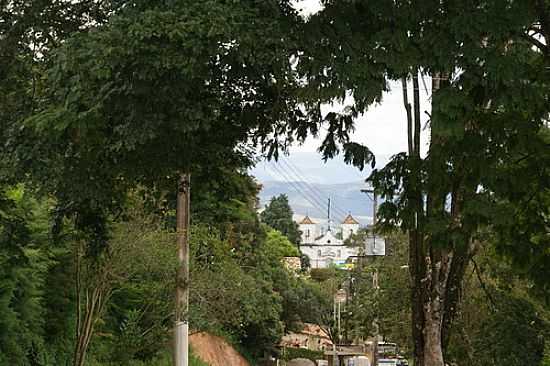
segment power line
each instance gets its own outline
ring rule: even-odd
[[[288,169],[298,180],[305,188],[309,192],[312,197],[316,199],[317,202],[323,202],[324,200],[322,196],[322,192],[317,188],[312,185],[307,179],[303,177],[298,168],[292,165],[291,162],[285,159],[280,159],[280,163],[281,162],[286,165]],[[333,207],[337,214],[341,215],[345,218],[346,215],[344,210],[337,206],[333,204],[331,206]]]
[[[295,174],[302,180],[303,184],[311,193],[313,195],[319,200],[323,201],[322,194],[323,196],[323,192],[321,191],[311,183],[301,176],[296,167],[295,170]],[[331,206],[334,210],[334,211],[338,216],[342,216],[343,220],[347,215],[345,211],[339,205],[335,204],[334,199],[332,199],[331,202]],[[335,194],[331,194],[331,198],[334,198]],[[287,165],[289,165],[287,161]]]
[[[322,212],[325,212],[326,208],[325,207],[325,202],[318,199],[309,192],[308,192],[307,188],[302,187],[300,180],[293,180],[296,178],[291,175],[289,171],[284,168],[281,164],[277,164],[276,166],[278,170],[284,174],[285,176],[289,178],[289,182],[293,185],[298,189],[298,193],[300,194],[309,202]]]
[[[324,208],[314,201],[313,201],[306,195],[302,192],[301,188],[296,185],[286,174],[287,173],[283,173],[281,169],[275,164],[272,165],[272,166],[278,175],[282,177],[298,194],[302,195],[304,199],[309,202],[312,206],[322,212],[324,211]]]
[[[285,160],[281,159],[281,161],[287,165],[294,173],[295,175],[319,200],[323,201],[322,195],[323,193],[303,176],[300,171],[291,161],[287,159]],[[340,207],[333,204],[332,206],[338,214],[343,215],[345,218],[346,214],[345,211],[340,208]]]

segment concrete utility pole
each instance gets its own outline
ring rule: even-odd
[[[360,191],[367,194],[372,193],[373,195],[372,199],[373,205],[373,217],[372,222],[373,228],[375,224],[376,225],[377,204],[377,194],[374,189],[374,187],[372,188],[363,189]]]
[[[338,342],[341,343],[342,334],[341,333],[341,303],[346,301],[347,294],[344,289],[339,289],[334,296],[334,320],[337,326],[337,330]],[[333,349],[334,355],[333,362],[334,366],[339,366],[339,359],[337,355],[336,340],[333,336]]]
[[[336,335],[333,334],[332,338],[333,344],[333,366],[339,366],[339,361],[337,356],[336,339]],[[334,324],[336,324],[336,298],[335,296],[333,303],[333,312]]]
[[[373,343],[372,364],[377,366],[378,360],[378,347],[379,329],[378,316],[377,314],[372,322],[373,328]],[[374,228],[377,222],[376,218],[377,212],[377,194],[373,186],[372,188],[363,189],[360,191],[368,195],[372,192],[373,211],[372,226],[372,230],[373,240],[376,240],[375,235]],[[375,268],[372,279],[373,283],[373,289],[378,297],[379,284],[378,279],[378,270],[379,269]],[[376,258],[374,255],[372,259]],[[376,312],[378,314],[378,308]]]
[[[179,176],[177,191],[176,216],[176,222],[178,253],[178,265],[176,281],[176,294],[174,348],[174,366],[188,366],[188,341],[189,331],[188,320],[189,298],[189,237],[190,215],[190,173],[183,173]]]
[[[377,194],[373,188],[373,227],[376,225],[377,221]]]

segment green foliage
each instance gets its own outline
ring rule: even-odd
[[[213,1],[99,2],[20,1],[3,4],[0,10],[0,181],[0,364],[65,364],[71,354],[74,304],[74,247],[85,240],[87,264],[109,264],[112,298],[106,313],[97,322],[102,335],[93,340],[93,355],[100,361],[115,363],[159,362],[170,324],[174,250],[167,215],[160,220],[131,211],[139,206],[127,194],[140,188],[155,207],[172,201],[178,173],[191,170],[193,182],[193,239],[191,320],[198,327],[222,333],[257,353],[271,348],[285,328],[310,318],[313,312],[330,313],[330,298],[342,280],[337,273],[312,272],[313,283],[292,276],[281,266],[280,257],[291,249],[277,231],[267,231],[255,220],[256,184],[243,172],[252,160],[248,142],[258,143],[271,158],[293,141],[303,142],[309,135],[317,136],[323,123],[328,127],[320,151],[326,159],[342,151],[345,161],[361,168],[375,160],[371,150],[350,140],[354,119],[383,97],[390,81],[424,73],[435,78],[430,113],[431,145],[425,159],[398,153],[384,169],[374,172],[372,181],[385,200],[379,212],[381,227],[419,230],[425,255],[452,248],[455,262],[467,264],[469,253],[464,251],[480,228],[490,228],[497,239],[492,242],[514,265],[513,275],[491,274],[495,283],[474,293],[470,309],[479,309],[481,293],[493,293],[496,309],[481,309],[470,332],[478,339],[464,347],[489,364],[502,356],[503,362],[515,363],[512,329],[521,329],[529,339],[524,348],[534,364],[542,358],[543,306],[532,297],[548,295],[550,198],[548,131],[550,9],[547,1],[458,1],[450,2],[324,1],[324,9],[303,24],[289,1],[235,2]],[[392,260],[361,267],[355,317],[360,335],[367,335],[375,306],[391,309],[379,316],[382,332],[395,339],[409,327],[404,316],[407,282]],[[273,198],[261,219],[298,246],[300,237],[285,196]],[[50,215],[50,201],[38,201],[19,188],[5,191],[5,183],[21,182],[55,198],[56,211]],[[366,281],[375,267],[389,287],[373,292]],[[321,113],[322,103],[353,100],[342,113]],[[515,283],[521,291],[501,286],[519,273],[536,284]],[[461,275],[449,289],[460,290]],[[330,320],[320,319],[318,323],[330,327]],[[414,194],[422,204],[415,206]]]
[[[550,347],[547,343],[545,346],[545,350],[543,359],[541,363],[541,366],[549,366],[550,364]]]
[[[323,282],[329,279],[333,278],[337,276],[337,270],[333,268],[312,268],[309,273],[312,279],[313,280],[319,282]]]
[[[201,222],[222,227],[229,222],[254,222],[257,218],[257,195],[259,187],[255,180],[247,174],[242,172],[250,163],[247,159],[231,161],[225,158],[223,166],[205,166],[199,167],[192,173],[191,184],[193,188],[191,209],[193,222]]]
[[[497,247],[499,253],[510,259],[518,272],[533,280],[540,296],[550,303],[550,283],[548,274],[550,273],[550,238],[548,231],[550,220],[550,172],[550,153],[548,147],[550,140],[550,128],[543,128],[527,145],[511,150],[509,161],[494,172],[497,177],[493,183],[494,190],[499,199],[494,204],[491,211],[495,218],[493,228],[495,235],[491,242]]]
[[[304,323],[309,323],[318,324],[324,327],[328,326],[327,317],[331,312],[332,307],[331,300],[332,293],[329,288],[326,288],[321,284],[301,278],[290,277],[285,287],[281,289],[281,294],[283,298],[283,312],[281,318],[284,322],[286,331],[298,331],[302,329]]]
[[[266,249],[269,253],[269,255],[282,260],[284,256],[285,257],[296,257],[300,256],[300,252],[297,247],[292,244],[287,237],[279,231],[274,229],[267,229],[266,245]]]
[[[170,352],[165,351],[159,356],[147,361],[135,360],[130,361],[124,365],[131,366],[169,366],[173,365],[173,361]],[[208,366],[208,364],[203,361],[197,356],[194,354],[192,346],[190,347],[189,360],[189,366]],[[117,362],[99,362],[95,360],[91,360],[88,364],[90,366],[120,366],[121,364]]]
[[[282,354],[282,360],[289,361],[296,358],[303,358],[308,359],[314,362],[317,362],[317,360],[324,359],[324,355],[323,351],[315,351],[307,349],[301,348],[285,348]]]
[[[252,267],[243,266],[241,249],[250,247],[241,241],[242,248],[236,246],[214,226],[199,224],[192,227],[191,238],[190,323],[193,329],[219,334],[252,353],[254,357],[260,356],[264,350],[269,351],[282,335],[283,327],[281,320],[283,305],[282,295],[274,291],[280,282],[278,275],[287,273],[278,256],[293,247],[281,235],[268,243],[265,231],[249,259]],[[93,356],[97,361],[128,365],[137,360],[148,362],[158,357],[163,345],[169,343],[170,331],[172,326],[173,300],[172,287],[176,256],[173,249],[173,233],[164,228],[161,221],[145,213],[141,204],[134,200],[134,204],[128,207],[126,222],[114,224],[110,248],[111,253],[133,253],[119,257],[112,265],[126,269],[126,275],[116,282],[110,305],[99,329],[91,350]],[[264,228],[258,225],[261,232]]]
[[[319,104],[336,101],[350,103],[340,116],[328,113],[326,118],[352,128],[353,119],[381,98],[393,81],[413,79],[413,99],[418,101],[423,89],[418,80],[432,77],[432,88],[427,105],[414,104],[414,128],[409,127],[409,152],[396,154],[384,168],[375,171],[370,179],[384,201],[378,214],[380,226],[385,229],[399,228],[410,234],[412,280],[414,293],[412,302],[417,363],[423,364],[424,326],[436,311],[427,311],[435,300],[445,304],[441,319],[442,339],[432,346],[435,353],[441,345],[443,354],[447,345],[449,325],[459,309],[460,290],[476,233],[489,227],[498,232],[497,246],[523,273],[535,279],[543,297],[548,293],[548,222],[549,149],[541,134],[548,122],[550,87],[549,68],[550,12],[548,1],[514,1],[503,6],[503,1],[480,1],[410,2],[402,1],[325,1],[323,10],[312,16],[306,25],[304,53],[298,61],[298,70],[306,81],[303,93],[310,111],[320,117]],[[429,109],[430,140],[420,142],[421,112]],[[449,265],[449,276],[441,274],[434,264],[449,254],[453,258]],[[426,283],[445,279],[437,299],[433,298],[433,289],[441,285]],[[428,146],[427,152],[420,156],[420,145]],[[368,156],[360,150],[358,156]]]
[[[488,314],[487,318],[480,324],[478,333],[473,334],[474,359],[477,365],[535,365],[541,364],[545,346],[545,327],[548,332],[548,324],[545,325],[533,305],[529,300],[506,293],[496,292],[493,296],[498,305],[496,309]]]
[[[154,3],[139,1],[129,7],[116,2],[102,8],[109,16],[101,22],[89,21],[94,31],[76,33],[61,42],[53,53],[47,53],[47,68],[34,78],[42,82],[32,92],[40,102],[14,120],[6,133],[1,162],[9,162],[22,180],[29,181],[45,192],[55,195],[59,218],[76,219],[79,230],[87,233],[90,253],[96,255],[106,248],[106,222],[124,208],[127,191],[146,187],[150,196],[160,200],[173,192],[179,174],[184,171],[198,172],[214,180],[224,168],[234,173],[250,164],[251,153],[250,144],[260,142],[273,154],[284,145],[280,141],[287,139],[286,125],[296,126],[304,117],[293,97],[296,81],[290,62],[293,51],[294,29],[299,18],[287,1],[272,1],[257,3],[213,1],[204,2],[186,1]],[[206,204],[221,211],[210,211],[210,215],[220,218],[222,214],[250,218],[249,203],[237,196],[215,197],[202,194]],[[242,184],[246,180],[233,173],[233,186]],[[208,186],[226,183],[218,180]]]
[[[284,194],[282,194],[277,197],[272,197],[269,203],[265,208],[260,215],[262,222],[277,230],[287,237],[290,242],[297,246],[300,244],[300,239],[301,235],[298,229],[298,224],[293,221],[293,212],[288,201],[288,197]]]
[[[0,281],[1,285],[0,298],[0,326],[2,330],[0,334],[0,363],[24,365],[29,365],[42,360],[45,352],[45,318],[48,314],[43,306],[48,294],[45,290],[48,279],[50,267],[53,263],[54,257],[50,255],[46,246],[44,229],[47,233],[47,227],[43,224],[47,217],[46,206],[39,203],[21,187],[0,191]],[[63,308],[61,303],[58,308]],[[58,334],[52,334],[53,338]]]
[[[550,310],[547,303],[539,294],[531,281],[521,278],[513,266],[500,260],[493,247],[486,247],[481,250],[472,266],[472,276],[468,277],[464,289],[463,308],[454,326],[456,330],[450,344],[449,357],[467,366],[496,365],[535,365],[544,364],[544,350],[548,347],[547,336],[550,329]]]
[[[350,339],[364,338],[373,335],[375,330],[373,323],[377,318],[378,326],[378,333],[388,341],[397,343],[402,351],[407,355],[411,350],[412,343],[409,330],[411,326],[410,307],[410,277],[408,269],[405,265],[408,263],[408,250],[406,238],[401,234],[395,233],[386,237],[387,246],[391,245],[392,249],[391,255],[379,258],[368,258],[359,263],[350,273],[352,284],[351,290],[354,294],[348,306],[345,316],[346,331]],[[373,287],[373,276],[376,271],[378,276],[378,289]]]

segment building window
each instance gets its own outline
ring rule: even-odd
[[[340,257],[341,257],[341,250],[338,250],[337,252],[337,256]]]
[[[320,249],[317,251],[317,255],[320,257],[322,254],[321,250]]]
[[[308,229],[306,234],[306,238],[309,238],[310,236],[310,230]]]

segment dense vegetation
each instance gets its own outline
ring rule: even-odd
[[[299,247],[301,240],[301,234],[299,230],[298,225],[293,218],[293,212],[289,203],[288,198],[284,193],[276,197],[272,197],[270,201],[260,215],[262,222],[279,231],[287,237],[295,246]]]
[[[346,340],[379,334],[401,341],[418,366],[442,366],[447,362],[471,365],[548,363],[548,312],[550,281],[550,157],[548,123],[550,116],[550,2],[546,0],[322,1],[324,9],[306,19],[299,16],[291,1],[114,0],[110,1],[2,1],[0,11],[0,346],[0,365],[83,365],[87,362],[119,364],[165,362],[174,315],[173,287],[192,291],[188,318],[193,329],[221,333],[253,357],[272,352],[281,334],[305,321],[320,323],[335,340],[335,324],[330,315],[333,292],[347,285],[352,296],[346,315]],[[298,254],[299,236],[285,197],[274,198],[259,221],[256,211],[257,184],[246,173],[258,150],[273,159],[291,144],[324,134],[318,151],[326,160],[342,152],[345,161],[361,169],[376,162],[372,151],[350,139],[355,119],[381,98],[393,82],[401,82],[408,147],[369,178],[382,201],[376,229],[396,238],[395,255],[386,260],[360,262],[353,272],[313,271],[313,281],[290,273],[281,263],[282,256]],[[191,175],[191,266],[176,263],[175,238],[182,184]],[[429,144],[419,139],[424,113],[431,133]],[[321,106],[336,102],[346,104],[342,111],[325,113]],[[369,284],[374,271],[381,277],[380,289]],[[422,89],[431,93],[428,106],[420,103]],[[173,273],[191,268],[191,281]]]
[[[507,364],[512,365],[546,365],[550,360],[548,356],[549,345],[546,341],[550,330],[550,309],[546,300],[541,297],[532,280],[526,278],[499,255],[491,242],[494,238],[493,234],[486,233],[482,240],[483,246],[468,266],[462,298],[462,304],[449,348],[449,360],[458,365],[474,366]],[[406,237],[398,232],[387,236],[387,251],[389,255],[383,258],[366,258],[346,276],[340,278],[343,284],[349,286],[354,295],[343,314],[344,336],[348,342],[377,333],[385,340],[397,343],[405,356],[412,357],[413,343],[410,330],[411,322],[409,289],[411,284],[408,272],[408,251]],[[362,230],[350,240],[350,246],[362,240],[363,234]],[[378,289],[373,284],[373,273],[377,273]]]
[[[88,358],[92,363],[128,365],[136,361],[151,361],[169,354],[173,308],[173,274],[177,264],[175,255],[172,210],[167,210],[164,214],[152,213],[138,193],[128,197],[123,219],[109,219],[108,249],[99,256],[91,256],[84,250],[85,237],[69,224],[54,239],[50,227],[53,202],[37,200],[26,188],[21,186],[4,191],[2,215],[2,301],[0,350],[0,364],[27,365],[57,365],[70,364],[73,354],[76,323],[90,317],[93,327]],[[311,321],[311,314],[317,312],[322,298],[314,283],[297,277],[284,266],[282,257],[299,254],[297,250],[284,236],[260,223],[254,213],[255,207],[235,203],[235,210],[244,211],[237,217],[250,217],[249,221],[200,222],[201,212],[194,212],[196,218],[191,235],[191,299],[190,320],[194,331],[207,331],[224,336],[254,359],[273,351],[284,330],[293,328],[302,321]],[[89,309],[88,297],[98,296],[104,298],[96,311]]]

